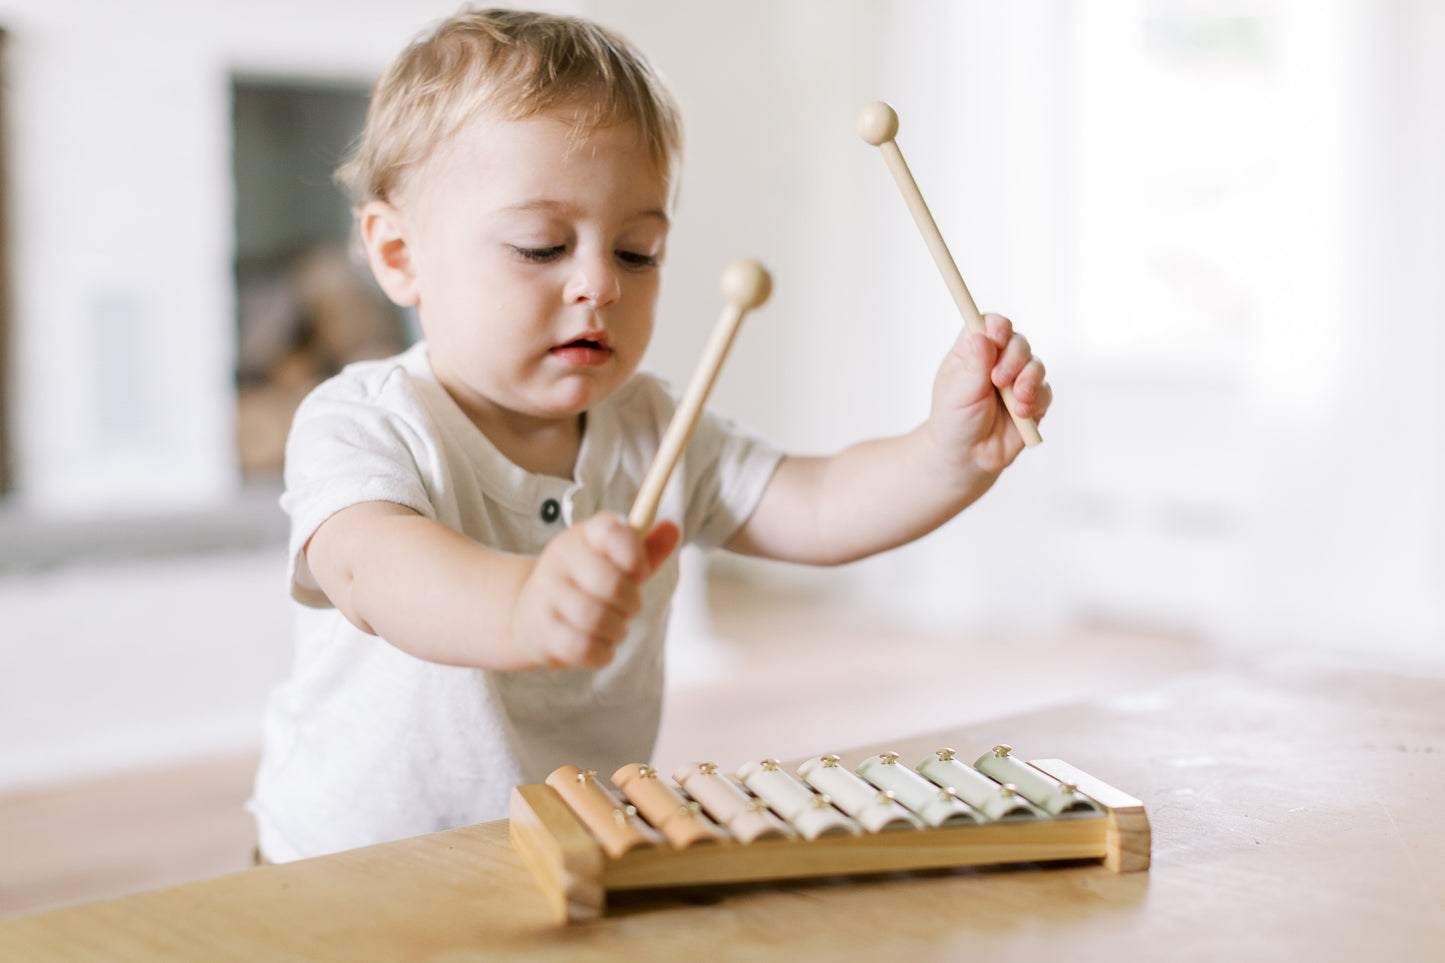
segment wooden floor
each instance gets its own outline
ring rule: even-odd
[[[715,641],[710,654],[668,690],[663,734],[653,760],[662,768],[705,757],[733,766],[754,755],[792,757],[893,738],[1136,688],[1204,664],[1208,655],[1187,640],[1120,631],[1082,630],[1047,638],[910,631],[871,622],[867,616],[793,588],[785,591],[722,576],[708,584]],[[255,831],[242,806],[250,791],[256,758],[249,754],[78,785],[51,787],[0,797],[0,920],[247,868]],[[1047,756],[1049,746],[1028,749]]]

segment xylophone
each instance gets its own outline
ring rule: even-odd
[[[1001,744],[968,766],[945,748],[910,769],[893,751],[871,756],[849,769],[836,754],[812,757],[793,770],[772,759],[745,763],[731,776],[708,762],[679,767],[668,784],[651,766],[630,763],[612,774],[610,788],[593,772],[569,765],[555,770],[544,783],[515,787],[511,803],[510,838],[545,893],[559,923],[594,918],[604,912],[606,892],[1016,863],[1098,859],[1116,873],[1146,870],[1150,860],[1150,829],[1142,802],[1058,759],[1021,761]]]

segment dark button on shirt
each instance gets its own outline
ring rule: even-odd
[[[560,517],[561,511],[561,507],[559,503],[556,499],[548,498],[542,503],[540,514],[542,520],[549,524],[556,521]]]

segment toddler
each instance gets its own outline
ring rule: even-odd
[[[907,435],[861,443],[831,457],[793,457],[705,412],[664,495],[653,530],[635,534],[624,520],[675,406],[661,382],[637,370],[651,337],[682,145],[677,105],[647,62],[618,36],[578,18],[492,9],[458,14],[406,48],[378,81],[361,142],[338,176],[354,195],[362,245],[379,285],[394,302],[415,307],[424,340],[394,359],[356,363],[315,390],[298,410],[287,445],[283,505],[291,519],[290,592],[298,604],[295,668],[266,711],[263,757],[252,802],[264,859],[286,861],[502,817],[512,785],[538,781],[566,762],[605,772],[652,755],[663,688],[663,637],[680,542],[811,564],[838,564],[897,546],[935,529],[983,494],[1023,446],[994,388],[1011,383],[1023,415],[1042,418],[1052,398],[1041,364],[1004,317],[987,315],[988,336],[962,334],[939,368],[929,419]]]

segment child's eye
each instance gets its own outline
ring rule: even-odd
[[[566,247],[562,245],[543,248],[532,248],[510,245],[512,251],[524,260],[535,263],[545,263],[553,261],[565,254]]]
[[[659,263],[657,256],[622,250],[616,250],[615,254],[619,259],[629,266],[641,268],[645,267],[650,268],[657,267]]]

